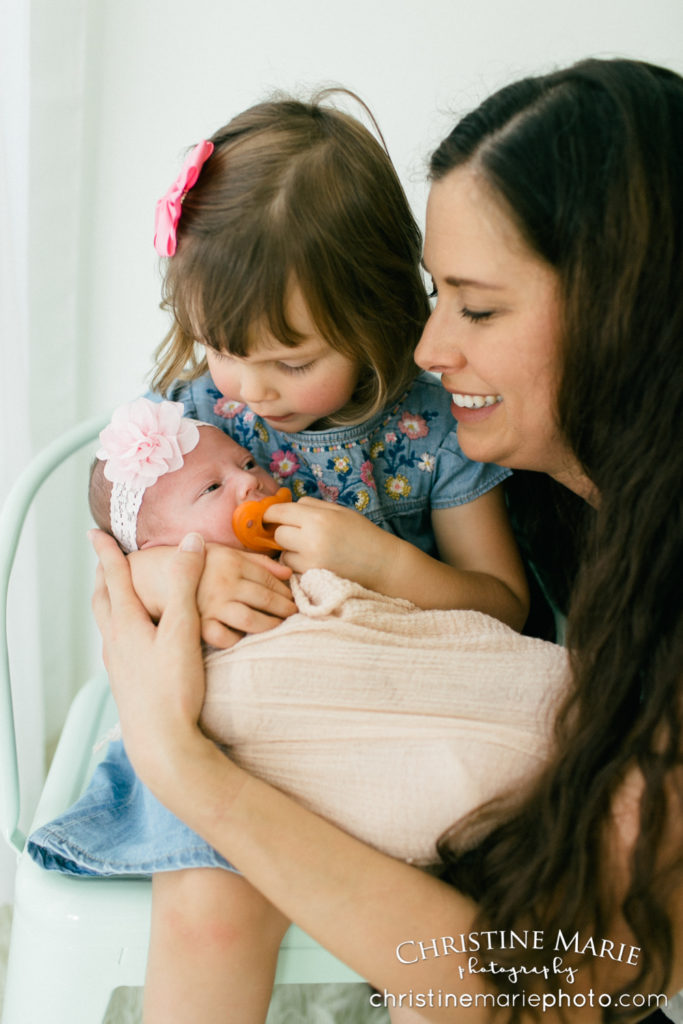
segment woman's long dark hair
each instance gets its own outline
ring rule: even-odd
[[[515,83],[494,95],[459,124],[433,155],[431,170],[435,182],[463,163],[478,169],[531,248],[558,271],[563,300],[560,388],[556,404],[559,427],[600,496],[583,537],[579,570],[571,593],[567,638],[573,677],[572,691],[557,721],[557,757],[505,825],[497,827],[472,856],[458,857],[459,828],[454,828],[441,844],[448,878],[477,897],[489,928],[529,928],[606,936],[619,907],[641,951],[631,992],[663,992],[672,967],[672,929],[666,906],[673,879],[681,880],[683,853],[671,849],[671,821],[681,817],[681,685],[683,678],[681,571],[683,564],[683,405],[683,80],[671,71],[629,60],[587,60],[565,70]],[[616,893],[610,861],[610,811],[625,776],[636,765],[644,779],[638,836],[630,855],[627,891]],[[613,1007],[603,1013],[606,1020],[626,1019],[629,1010]]]

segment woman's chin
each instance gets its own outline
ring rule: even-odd
[[[486,429],[486,425],[482,422],[457,418],[456,426],[458,443],[466,457],[475,462],[488,463],[496,463],[500,465],[507,465],[506,458],[510,456],[510,447],[498,433]]]

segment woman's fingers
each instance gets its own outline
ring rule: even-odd
[[[133,587],[128,563],[126,558],[113,538],[100,530],[91,530],[88,535],[99,560],[92,603],[93,610],[98,627],[103,635],[111,626],[112,616],[137,619],[141,614],[147,619],[147,614],[140,603]]]
[[[175,636],[197,638],[199,631],[199,615],[197,607],[197,590],[204,567],[205,559],[205,547],[203,537],[197,533],[189,533],[182,541],[174,555],[170,568],[170,577],[169,600],[159,622],[159,630],[164,633],[168,632]]]

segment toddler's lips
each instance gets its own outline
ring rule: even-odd
[[[270,423],[277,424],[285,423],[291,419],[294,414],[287,414],[283,416],[274,416],[269,414],[259,413],[258,415],[263,419]]]

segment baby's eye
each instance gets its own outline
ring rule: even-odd
[[[202,493],[205,494],[211,493],[216,490],[220,488],[221,484],[218,482],[216,482],[211,484],[207,487],[205,489]]]
[[[247,471],[250,471],[257,468],[257,465],[254,459],[250,457],[243,463],[242,468]]]

